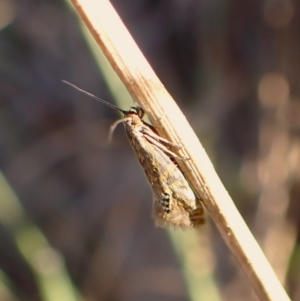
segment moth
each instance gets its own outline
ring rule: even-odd
[[[124,123],[126,133],[130,143],[142,167],[152,189],[153,193],[152,216],[156,226],[164,227],[173,226],[183,228],[191,228],[198,227],[205,222],[204,209],[201,201],[195,194],[176,162],[175,159],[184,159],[173,152],[170,148],[180,148],[175,144],[160,136],[157,132],[154,127],[143,120],[145,113],[141,107],[135,105],[126,111],[119,108],[90,93],[85,91],[66,81],[62,81],[85,94],[122,113],[124,117],[114,122],[110,129],[110,137],[114,130],[119,123]]]

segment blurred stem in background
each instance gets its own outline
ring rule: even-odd
[[[181,269],[184,276],[191,301],[204,300],[222,300],[222,299],[213,276],[214,268],[214,262],[213,253],[209,244],[209,240],[208,235],[205,235],[207,231],[202,231],[201,234],[193,229],[188,231],[174,230],[169,230],[168,232],[171,242],[176,253],[181,266]]]
[[[40,292],[41,300],[46,301],[77,301],[81,299],[67,272],[62,256],[57,251],[52,248],[38,227],[33,222],[29,220],[17,196],[8,183],[2,173],[0,173],[0,221],[11,233],[20,252],[30,267],[33,272],[38,288]],[[6,285],[7,281],[3,281],[6,277],[2,276],[2,286]],[[6,290],[11,292],[9,294],[14,294],[13,290],[6,286]],[[0,295],[0,300],[5,300],[3,296]]]
[[[288,181],[290,177],[290,172],[288,162],[291,143],[289,133],[288,109],[290,96],[290,90],[288,80],[280,73],[270,73],[261,78],[258,91],[261,108],[261,115],[259,137],[259,147],[260,155],[258,167],[258,178],[260,182],[261,192],[256,218],[256,231],[263,249],[281,282],[285,283],[289,262],[295,244],[296,236],[296,230],[287,220],[287,211],[289,207],[289,193],[290,189]],[[281,246],[276,248],[273,246]]]

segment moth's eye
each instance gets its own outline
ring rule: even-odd
[[[144,116],[144,110],[140,107],[135,108],[137,109],[137,113],[140,118],[142,119]]]
[[[137,107],[130,107],[129,112],[129,113],[136,114],[139,116],[139,111]]]

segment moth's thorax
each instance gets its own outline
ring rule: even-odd
[[[137,126],[135,125],[141,124],[143,123],[142,118],[143,120],[144,114],[145,114],[143,109],[141,107],[137,106],[132,106],[128,111],[124,111],[124,117],[126,117],[126,123],[130,125]]]
[[[126,117],[126,121],[125,121],[128,125],[135,126],[142,125],[143,123],[142,119],[135,113],[129,113],[125,115]]]

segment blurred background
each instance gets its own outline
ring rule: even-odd
[[[115,131],[112,143],[107,145],[108,128],[119,116],[115,112],[65,85],[60,80],[65,79],[125,109],[133,103],[101,55],[97,54],[93,45],[68,3],[62,0],[0,0],[0,247],[0,301],[146,300],[258,300],[237,262],[231,255],[210,219],[200,231],[163,230],[154,227],[151,218],[151,192],[143,173],[128,143],[122,125]],[[113,4],[161,80],[182,109],[207,151],[217,171],[249,227],[293,300],[300,300],[300,252],[299,247],[300,201],[300,2],[288,0],[221,1],[217,0],[191,0],[187,1],[113,0]]]

